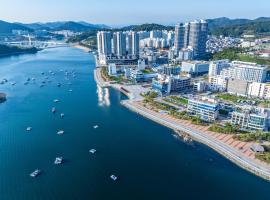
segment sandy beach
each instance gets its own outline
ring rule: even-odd
[[[83,46],[79,44],[72,44],[71,46],[75,48],[81,49],[82,50],[86,52],[89,52],[91,49],[85,46]]]

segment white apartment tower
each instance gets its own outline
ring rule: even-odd
[[[126,35],[121,32],[115,32],[113,36],[113,44],[114,48],[113,49],[113,53],[117,56],[125,56],[126,54]]]
[[[103,56],[106,55],[110,55],[112,54],[112,50],[111,39],[112,37],[110,32],[101,31],[97,33],[97,39],[98,53],[101,57],[102,54]]]
[[[180,50],[184,47],[184,42],[185,28],[183,24],[182,23],[178,23],[175,27],[175,38],[174,42],[175,52],[176,56]]]
[[[132,31],[131,33],[132,45],[132,56],[139,56],[139,36],[137,32]]]

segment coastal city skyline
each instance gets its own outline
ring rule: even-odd
[[[20,0],[10,1],[4,0],[1,2],[0,13],[0,19],[12,22],[21,22],[26,23],[60,21],[86,21],[90,23],[100,23],[112,26],[120,26],[134,24],[149,23],[174,24],[180,21],[189,21],[195,19],[206,19],[222,17],[235,18],[241,18],[254,19],[262,16],[266,17],[269,16],[268,9],[270,5],[269,1],[265,0],[251,1],[253,0],[243,1],[245,0],[235,1],[230,0],[226,1],[219,1],[209,0],[201,1],[197,0],[191,1],[180,1],[174,0],[167,3],[152,0],[148,1],[137,1],[129,2],[121,0],[114,1],[114,3],[110,3],[110,1],[104,0],[100,1],[96,0],[92,1],[80,0],[78,1],[72,0],[67,3],[63,0],[57,1],[50,0],[45,2],[44,1],[26,0]],[[246,5],[244,9],[241,9],[242,5]],[[26,11],[28,15],[24,15]]]
[[[173,199],[208,200],[269,200],[270,188],[270,31],[269,0],[222,0],[165,1],[155,0],[144,1],[108,0],[2,0],[0,10],[0,182],[0,200],[32,199],[49,200],[67,200],[82,199],[105,200],[109,199],[122,200],[169,200]]]

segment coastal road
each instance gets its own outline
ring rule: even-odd
[[[123,101],[122,104],[128,108],[144,116],[168,127],[173,129],[182,131],[187,133],[195,139],[211,147],[240,166],[250,171],[251,172],[256,174],[268,180],[270,180],[270,169],[266,167],[259,163],[255,162],[252,160],[243,155],[243,154],[221,142],[212,138],[206,134],[189,128],[182,125],[181,125],[175,121],[167,118],[163,118],[159,116],[153,111],[151,111],[142,106],[141,106],[134,102],[129,100],[130,101]]]

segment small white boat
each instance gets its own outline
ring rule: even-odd
[[[64,113],[62,113],[60,115],[62,119],[64,117]]]
[[[54,164],[59,165],[63,163],[63,157],[56,157],[55,162],[54,160]]]
[[[55,100],[52,102],[57,103],[60,101],[58,99],[53,99]]]
[[[63,135],[64,133],[64,131],[62,130],[60,130],[56,133],[59,135]]]
[[[95,129],[96,129],[100,126],[96,125],[92,127],[94,128]]]
[[[41,172],[41,170],[37,169],[31,173],[30,174],[31,177],[37,177]]]
[[[119,178],[117,176],[113,175],[111,175],[110,178],[114,181],[115,181]]]
[[[95,154],[96,153],[96,149],[93,149],[89,150],[90,153]]]
[[[53,113],[57,112],[56,111],[56,108],[54,106],[51,111]]]
[[[12,86],[15,86],[16,84],[16,82],[11,83]]]
[[[61,87],[61,83],[58,83],[57,86],[60,87]]]
[[[28,127],[27,126],[26,131],[31,131],[32,129],[32,127]]]
[[[72,92],[74,90],[70,89],[69,92]]]

